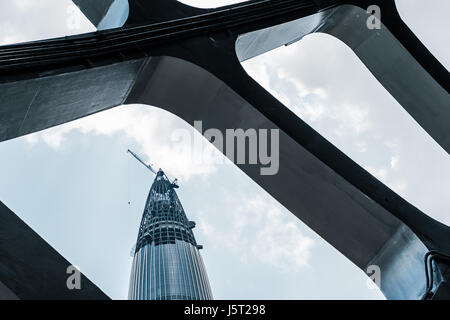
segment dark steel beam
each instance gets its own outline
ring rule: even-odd
[[[112,5],[115,0],[95,0],[95,2],[91,0],[73,0],[73,1],[94,25],[94,26],[98,26],[108,13]]]
[[[153,1],[134,0],[130,2],[129,18],[123,28],[72,37],[4,47],[0,47],[0,141],[9,139],[47,128],[122,104],[141,103],[158,106],[175,114],[193,125],[193,120],[202,120],[205,128],[280,129],[280,172],[274,176],[260,176],[259,167],[239,165],[241,169],[283,205],[364,271],[371,264],[380,265],[383,277],[381,289],[388,298],[417,299],[425,292],[425,275],[423,258],[428,249],[450,254],[450,231],[448,227],[432,219],[399,196],[359,166],[310,127],[248,76],[241,66],[240,61],[296,40],[312,32],[326,32],[346,42],[381,83],[416,120],[446,151],[450,152],[448,73],[402,22],[396,10],[394,1],[312,1],[284,0],[254,1],[212,10],[205,10],[188,7],[173,0]],[[366,7],[375,3],[381,6],[383,29],[374,31],[366,28]]]
[[[69,290],[66,284],[68,278],[71,274],[67,274],[67,268],[72,265],[35,232],[1,202],[0,203],[0,299],[16,300],[54,299],[75,300],[86,299],[105,300],[109,298],[85,276],[81,273],[80,289]]]

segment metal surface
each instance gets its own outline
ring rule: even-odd
[[[128,0],[95,0],[95,3],[91,0],[72,0],[80,9],[92,23],[95,26],[100,30],[114,28],[122,26],[128,18],[129,9],[129,5]]]
[[[0,48],[0,141],[12,138],[59,124],[124,103],[143,103],[166,109],[192,124],[194,120],[202,120],[204,128],[280,129],[280,172],[274,176],[260,176],[258,166],[238,165],[243,171],[294,214],[364,271],[370,264],[377,263],[388,280],[380,289],[390,299],[415,299],[424,291],[425,265],[419,259],[428,249],[450,253],[450,231],[448,227],[432,219],[400,197],[364,170],[321,136],[274,98],[245,73],[239,61],[296,40],[311,32],[326,32],[342,40],[353,50],[380,82],[414,118],[446,151],[450,152],[449,127],[450,123],[449,74],[399,18],[394,1],[291,1],[287,0],[253,1],[223,8],[203,10],[189,7],[172,0],[154,1],[135,0],[130,2],[129,17],[123,28],[85,35]],[[365,7],[378,3],[383,13],[381,31],[367,29]],[[418,279],[421,270],[424,277]]]
[[[80,280],[80,289],[69,290],[66,284],[69,276],[66,269],[72,265],[1,202],[0,204],[0,299],[16,300],[43,299],[64,299],[71,300],[86,299],[105,300],[109,298],[87,278],[82,273]]]

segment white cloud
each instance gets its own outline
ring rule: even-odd
[[[382,168],[378,169],[369,166],[367,169],[372,175],[381,181],[387,184],[388,172],[386,168]]]
[[[448,154],[427,134],[377,80],[351,49],[339,40],[324,34],[315,34],[304,37],[301,41],[287,47],[281,47],[262,55],[244,62],[243,66],[248,73],[274,96],[314,129],[343,152],[401,196],[428,215],[447,224],[450,220],[449,216],[444,213],[449,204],[449,198],[443,194],[450,188],[450,163]]]
[[[393,150],[397,149],[399,146],[399,142],[398,138],[396,139],[390,138],[392,139],[389,139],[385,141],[384,140],[384,145],[390,149]]]
[[[371,174],[385,184],[390,188],[402,196],[407,189],[408,183],[401,177],[403,176],[397,177],[395,176],[392,170],[396,165],[396,161],[394,156],[391,160],[390,166],[389,168],[385,167],[377,169],[369,166],[367,169]],[[393,164],[394,161],[394,166]]]
[[[239,256],[242,262],[256,261],[256,263],[262,263],[277,268],[281,271],[297,271],[302,267],[308,266],[312,248],[314,244],[313,239],[303,235],[299,227],[300,221],[295,218],[273,199],[261,194],[243,193],[237,199],[235,194],[226,199],[226,203],[233,208],[227,219],[230,226],[223,227],[220,220],[214,219],[208,215],[199,213],[199,229],[206,237],[211,238],[206,242],[224,244],[226,248]]]
[[[377,90],[377,85],[364,81],[371,76],[355,74],[355,67],[362,64],[353,54],[342,54],[336,41],[323,41],[323,35],[315,38],[305,37],[299,44],[290,46],[286,54],[269,55],[260,60],[250,60],[245,63],[252,64],[252,75],[266,88],[304,119],[316,125],[319,131],[338,146],[350,150],[341,142],[352,143],[358,152],[348,153],[352,157],[364,152],[369,160],[375,162],[369,170],[397,191],[405,190],[409,181],[413,182],[415,187],[422,186],[424,191],[409,194],[411,199],[424,199],[430,203],[420,203],[427,209],[434,208],[439,218],[448,220],[447,211],[450,170],[448,164],[448,155],[433,154],[422,141],[405,129],[405,137],[395,137],[395,131],[387,129],[390,120],[398,127],[406,128],[395,113],[391,118],[380,117],[385,123],[371,124],[377,112],[387,114],[395,109],[396,105],[383,98],[384,90]],[[225,228],[207,216],[199,220],[199,229],[206,237],[220,237],[237,256],[250,255],[263,263],[273,265],[284,270],[307,266],[314,242],[301,234],[298,225],[288,218],[289,213],[272,199],[258,195],[241,195],[240,199],[227,199],[244,206],[232,206],[236,211],[231,212],[227,222],[235,224],[237,232],[222,233]],[[56,150],[67,145],[67,135],[73,131],[111,136],[117,134],[125,134],[135,140],[140,146],[140,152],[156,163],[171,164],[168,170],[177,175],[206,175],[214,171],[214,166],[199,168],[187,161],[171,163],[174,154],[183,159],[182,147],[168,141],[173,128],[178,128],[180,122],[162,119],[160,110],[147,107],[138,107],[131,115],[119,108],[70,124],[65,128],[59,127],[40,133],[27,136],[26,140],[31,144],[43,141]],[[60,10],[68,0],[21,0],[0,2],[0,43],[11,43],[69,34],[64,16],[65,10]],[[385,159],[372,138],[378,130],[390,138],[384,145],[390,149]],[[194,5],[213,6],[220,2],[205,0],[182,0]],[[399,171],[395,177],[392,169],[399,169],[399,159],[402,159],[401,169],[409,167],[410,171]],[[342,140],[334,141],[330,138],[339,128]],[[431,156],[429,160],[415,164],[416,159]],[[48,9],[49,4],[54,8],[49,19]],[[437,42],[448,48],[438,35]],[[428,28],[433,33],[438,29],[445,30],[447,28]],[[418,19],[424,22],[428,27],[428,19]],[[439,22],[448,21],[444,19],[433,19]],[[251,250],[242,250],[247,244]],[[388,113],[382,106],[388,106]],[[237,1],[223,0],[228,3]],[[86,23],[86,32],[90,27]],[[246,232],[249,228],[255,232]]]
[[[399,194],[403,196],[403,195],[406,191],[408,187],[408,183],[402,180],[394,180],[396,181],[389,182],[388,186],[393,190],[394,190]]]
[[[372,125],[371,121],[369,103],[361,104],[353,103],[345,95],[347,91],[340,90],[339,86],[334,87],[331,82],[340,83],[342,79],[335,80],[335,75],[327,82],[321,69],[313,70],[314,76],[321,75],[321,80],[314,83],[308,83],[308,71],[296,70],[305,48],[300,44],[287,47],[283,47],[244,62],[243,65],[249,74],[274,96],[306,122],[326,124],[327,128],[336,135],[343,136],[351,136],[360,135],[368,130]],[[328,47],[334,43],[326,36],[321,43],[316,43],[316,39],[308,38],[315,47],[323,46]],[[317,57],[312,64],[317,65],[321,57]],[[320,52],[320,48],[314,48],[318,51]]]

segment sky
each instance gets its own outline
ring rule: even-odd
[[[226,159],[224,164],[207,163],[197,164],[185,153],[187,147],[174,139],[174,131],[182,129],[191,131],[190,125],[177,117],[155,107],[139,105],[126,105],[28,136],[0,143],[0,199],[67,259],[74,264],[113,299],[126,299],[132,260],[130,251],[135,241],[144,204],[154,176],[126,153],[128,147],[181,181],[177,192],[189,218],[197,222],[194,232],[198,243],[204,246],[202,253],[215,299],[384,299],[379,290],[367,286],[367,278],[363,272],[305,225]],[[443,223],[450,224],[448,191],[450,187],[450,156],[426,134],[376,80],[350,49],[337,39],[322,33],[307,36],[295,44],[277,49],[243,63],[244,68],[250,75],[300,117],[367,170],[424,212]],[[70,0],[1,0],[0,5],[0,44],[29,41],[91,31],[95,29],[83,16],[75,29],[69,21],[74,12]],[[444,40],[450,23],[444,14],[450,10],[449,1],[441,0],[434,9],[423,6],[423,0],[396,1],[402,16],[411,28],[448,69],[450,62],[450,51]],[[214,7],[236,1],[207,1]],[[206,1],[190,0],[190,4],[205,6]],[[204,141],[205,148],[218,153]]]

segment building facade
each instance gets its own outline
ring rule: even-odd
[[[178,186],[174,183],[171,183],[163,171],[159,170],[149,192],[139,230],[131,273],[129,292],[129,299],[134,300],[206,300],[213,299],[206,271],[199,250],[203,247],[197,244],[192,230],[195,226],[194,222],[188,220],[183,208],[175,191]]]

